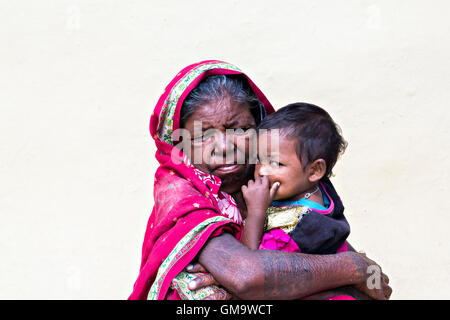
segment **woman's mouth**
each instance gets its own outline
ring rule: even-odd
[[[244,165],[240,164],[225,164],[227,165],[222,165],[214,169],[213,172],[215,174],[222,174],[220,175],[226,174],[233,173],[238,171],[241,170]]]

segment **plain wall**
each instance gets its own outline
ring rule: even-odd
[[[0,5],[0,253],[0,299],[126,299],[138,274],[142,242],[147,220],[153,206],[153,175],[158,164],[154,158],[155,146],[148,132],[148,120],[155,104],[167,83],[186,65],[206,59],[221,59],[237,65],[251,77],[276,108],[298,101],[309,102],[325,107],[341,127],[350,146],[335,168],[334,184],[344,202],[347,217],[352,227],[350,242],[380,264],[391,279],[394,299],[450,299],[449,186],[449,159],[450,41],[449,2],[444,0],[416,0],[216,1],[76,0],[54,1],[2,1]]]

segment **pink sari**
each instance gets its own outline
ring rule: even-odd
[[[150,120],[150,132],[155,141],[157,149],[156,158],[160,165],[155,173],[154,184],[154,206],[148,222],[143,243],[140,271],[129,299],[167,299],[171,282],[195,257],[207,240],[226,231],[232,234],[240,241],[242,227],[240,214],[233,199],[227,194],[219,190],[221,182],[218,177],[201,172],[192,166],[186,156],[173,146],[172,135],[173,131],[179,128],[180,114],[181,107],[186,96],[207,76],[216,75],[241,74],[246,77],[254,92],[268,113],[275,112],[267,99],[251,80],[236,67],[225,62],[214,60],[209,60],[188,66],[178,73],[166,88],[156,105]]]

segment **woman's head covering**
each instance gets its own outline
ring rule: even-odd
[[[245,77],[256,96],[268,113],[274,112],[273,107],[264,95],[253,82],[234,65],[222,61],[214,60],[208,60],[193,64],[181,70],[165,89],[156,106],[150,120],[150,132],[156,143],[158,150],[165,149],[172,149],[164,144],[173,145],[172,136],[173,131],[179,128],[180,120],[180,112],[184,100],[193,89],[204,79],[209,76],[216,75],[234,75],[239,74]]]
[[[206,77],[214,75],[243,75],[268,114],[275,111],[267,99],[251,80],[236,67],[226,62],[215,60],[209,60],[193,64],[180,71],[165,89],[157,103],[150,119],[150,132],[157,146],[156,157],[160,165],[155,174],[154,197],[154,206],[148,222],[143,244],[140,272],[129,299],[165,299],[172,280],[196,255],[208,239],[227,231],[240,240],[241,221],[239,212],[233,199],[219,190],[221,182],[219,178],[196,169],[182,152],[173,146],[172,133],[180,127],[180,112],[184,99]]]

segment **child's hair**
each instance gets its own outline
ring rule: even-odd
[[[294,103],[288,105],[265,117],[256,129],[280,129],[280,135],[289,138],[296,139],[296,153],[304,168],[310,163],[320,158],[325,160],[326,164],[326,168],[325,177],[329,178],[332,174],[332,170],[339,156],[344,153],[348,143],[343,139],[340,128],[325,110],[315,105],[306,103]]]

